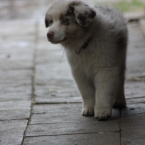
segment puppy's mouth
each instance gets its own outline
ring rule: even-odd
[[[47,40],[54,44],[58,44],[63,42],[67,40],[66,36],[65,38],[61,40],[57,40],[49,39]]]

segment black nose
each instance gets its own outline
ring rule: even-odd
[[[53,38],[54,34],[54,32],[48,32],[47,35],[48,38],[51,39]]]

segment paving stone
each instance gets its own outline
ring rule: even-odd
[[[34,37],[35,31],[35,21],[29,20],[14,20],[12,21],[1,21],[0,23],[0,27],[2,28],[6,28],[4,29],[0,29],[0,33],[2,37],[16,37],[25,36],[30,35],[28,36],[33,35]]]
[[[61,51],[59,47],[52,49],[45,49],[40,51],[39,49],[38,53],[37,62],[38,65],[36,65],[36,82],[35,86],[36,102],[81,102],[81,98],[79,97],[80,95],[77,89],[73,79],[71,75],[70,68],[67,62],[65,56],[63,59],[61,56],[60,51]],[[49,44],[50,47],[54,45],[50,44]],[[45,53],[43,56],[43,51]],[[39,51],[42,52],[42,53],[39,53]],[[54,58],[58,57],[57,58],[57,59]]]
[[[51,64],[51,61],[55,62],[54,63],[55,66],[55,63],[63,62],[63,64],[61,65],[66,66],[68,65],[69,66],[66,60],[65,54],[63,54],[64,49],[63,48],[62,49],[60,45],[56,45],[56,46],[52,44],[51,44],[45,40],[46,41],[42,40],[44,41],[40,41],[38,45],[37,56],[38,56],[36,62],[38,63],[36,64],[41,64],[45,65],[47,64]]]
[[[75,113],[80,112],[81,103],[77,103],[73,104],[46,104],[34,105],[33,112],[33,114],[37,114],[50,113],[54,113],[52,112],[57,113],[55,112],[60,113],[67,113],[65,112],[71,113]]]
[[[1,37],[0,35],[1,40],[0,41],[1,45],[0,56],[0,66],[2,70],[19,69],[32,69],[33,67],[33,59],[34,45],[35,35],[34,37],[35,31],[35,22],[31,21],[21,21],[21,23],[20,25],[20,21],[16,20],[17,21],[5,22],[0,22],[0,27],[3,28],[3,27],[6,29],[0,29]],[[29,52],[27,51],[28,49],[25,50],[24,48],[28,48],[29,46]],[[11,28],[10,26],[11,24]],[[17,47],[17,51],[16,49]]]
[[[28,109],[28,107],[25,109],[22,108],[21,110],[21,108],[15,109],[14,110],[12,106],[12,109],[8,110],[10,109],[5,110],[1,110],[0,108],[0,121],[11,120],[17,120],[28,119],[30,115],[30,106]]]
[[[61,135],[68,134],[66,135],[74,134],[87,133],[104,132],[109,131],[107,132],[115,131],[119,131],[119,125],[120,119],[113,119],[106,122],[100,122],[95,119],[91,117],[87,117],[86,120],[88,121],[85,121],[85,118],[83,122],[80,121],[76,122],[71,121],[69,122],[65,122],[53,123],[53,122],[49,124],[39,124],[29,125],[26,134],[26,136],[33,136],[56,135]],[[54,121],[56,120],[54,119],[53,119]]]
[[[16,36],[18,35],[9,37],[3,36],[1,35],[0,39],[1,47],[0,52],[3,53],[7,53],[12,54],[17,52],[21,52],[21,51],[26,53],[30,53],[31,53],[31,55],[34,50],[34,43],[35,37],[32,35]]]
[[[12,80],[8,82],[6,81],[5,83],[5,81],[2,83],[0,83],[0,91],[2,92],[7,88],[15,88],[26,87],[24,86],[31,88],[32,81],[27,79],[28,80],[16,80],[18,81],[14,80],[16,81]]]
[[[27,101],[31,100],[31,96],[32,94],[33,93],[29,94],[22,92],[6,92],[8,93],[4,93],[2,94],[1,92],[0,100],[1,102],[6,101]]]
[[[4,62],[0,62],[0,65],[3,70],[7,70],[14,69],[12,70],[16,69],[14,70],[25,69],[33,69],[33,62],[29,62],[19,61],[2,61]]]
[[[21,52],[25,52],[29,57],[29,54],[32,54],[34,50],[34,37],[32,36],[24,36],[24,37],[19,36],[17,37],[13,37],[9,38],[8,36],[8,38],[2,37],[0,41],[0,42],[2,46],[0,50],[1,55],[2,54],[4,54],[8,53],[6,54],[10,55],[10,56],[6,58],[11,58],[12,55],[13,56],[14,53],[16,55],[18,52],[19,56],[18,54],[17,56],[19,57],[20,53],[19,55],[20,51]],[[23,54],[24,56],[26,55],[24,54]],[[23,58],[22,54],[21,55]]]
[[[105,122],[100,122],[95,119],[92,117],[85,117],[81,116],[81,104],[58,104],[56,105],[35,105],[34,108],[34,113],[32,116],[31,123],[32,124],[28,126],[28,130],[27,131],[26,136],[32,136],[51,135],[56,135],[84,133],[96,132],[103,131],[119,131],[119,127],[120,119],[119,110],[113,110],[113,116],[109,121]]]
[[[122,118],[121,124],[121,128],[122,132],[121,131],[122,137],[122,144],[124,145],[128,144],[126,145],[134,145],[138,143],[140,144],[138,145],[144,145],[145,139],[145,128],[144,124],[145,120],[145,113],[140,113],[142,114],[138,113],[140,114],[127,115]]]
[[[57,112],[50,113],[46,113],[44,112],[40,114],[33,114],[32,117],[31,124],[40,124],[43,123],[41,124],[51,123],[49,124],[55,123],[59,123],[63,122],[66,123],[70,123],[72,122],[78,124],[81,122],[84,123],[82,122],[87,122],[95,118],[83,117],[81,114],[81,109],[76,113],[68,113],[70,112],[62,113],[55,113]],[[113,118],[114,120],[119,118],[119,111],[115,110],[113,110],[112,117],[111,121]]]
[[[46,65],[42,65],[36,66],[37,71],[36,74],[36,81],[41,78],[41,79],[45,78],[46,79],[50,79],[56,77],[56,79],[58,78],[62,79],[60,78],[68,79],[66,78],[71,79],[72,79],[70,71],[68,68],[69,68],[69,66],[64,64],[62,61],[56,61],[58,62],[49,63]],[[50,70],[52,71],[47,71]],[[65,72],[64,70],[65,68]]]
[[[20,109],[25,108],[26,109],[30,107],[31,105],[31,101],[30,100],[26,101],[27,100],[22,101],[24,100],[20,101],[14,101],[16,100],[11,101],[7,100],[7,101],[0,102],[0,110],[7,110],[16,109]]]
[[[145,81],[141,80],[143,81],[127,81],[125,85],[125,94],[127,99],[134,98],[136,98],[145,97]],[[136,78],[137,80],[137,77]]]
[[[130,104],[126,107],[128,108],[123,109],[122,112],[122,116],[124,117],[129,116],[133,116],[137,114],[141,114],[145,113],[145,103],[138,103],[134,104]]]
[[[70,68],[67,62],[65,55],[62,58],[63,53],[63,49],[62,51],[58,45],[57,48],[51,49],[52,44],[49,44],[47,47],[50,49],[46,49],[38,50],[37,55],[38,56],[36,62],[37,62],[36,69],[36,82],[37,80],[38,79],[44,77],[47,79],[48,78],[54,77],[54,74],[56,78],[59,77],[60,79],[60,76],[66,78],[64,77],[71,79],[69,78],[73,79],[72,78],[70,71]],[[51,71],[47,71],[49,70],[51,69]],[[58,71],[59,73],[60,75],[58,75]],[[39,75],[42,74],[44,75]],[[48,74],[49,72],[49,76]]]
[[[73,123],[78,124],[88,122],[90,122],[90,124],[97,121],[97,120],[92,117],[84,117],[81,115],[82,105],[83,104],[79,103],[77,104],[67,104],[49,105],[45,105],[45,107],[46,108],[42,108],[43,105],[38,105],[34,106],[34,112],[31,119],[31,124],[39,124],[43,123],[44,124],[48,123],[50,124],[54,124],[58,123],[58,124],[63,122],[64,123]],[[116,119],[117,123],[119,118],[120,118],[120,115],[119,110],[115,109],[117,110],[113,110],[112,115],[112,120]],[[39,112],[37,108],[37,106],[39,108]],[[98,125],[97,123],[96,125]]]
[[[27,51],[22,49],[21,51],[21,48],[18,52],[18,50],[14,51],[14,50],[9,51],[11,50],[5,51],[2,52],[1,50],[0,55],[0,60],[3,61],[7,60],[12,61],[10,60],[24,61],[33,61],[33,57],[32,53],[33,55],[33,50],[31,50],[27,52]]]
[[[41,84],[45,84],[45,83],[46,82],[41,82],[41,83],[34,88],[36,88],[35,92],[36,96],[36,102],[66,102],[66,103],[69,102],[81,102],[81,98],[79,93],[74,82],[75,81],[64,79],[49,79],[44,81],[47,81],[46,84],[48,84],[50,85],[41,85]]]
[[[24,145],[39,145],[43,143],[43,145],[49,145],[47,144],[54,145],[86,145],[118,145],[120,144],[119,139],[119,133],[117,132],[98,132],[100,133],[83,134],[70,135],[56,136],[47,136],[31,137],[26,137],[25,140]]]
[[[27,120],[16,120],[12,121],[0,121],[0,145],[20,145],[22,141],[24,132],[27,124]]]
[[[128,107],[122,111],[121,127],[122,135],[122,144],[125,145],[135,145],[139,144],[140,145],[144,145],[145,139],[145,135],[144,137],[145,131],[144,123],[145,119],[145,104],[143,103],[138,103],[136,104],[132,104],[128,105]]]
[[[1,80],[0,84],[5,84],[3,83],[7,84],[6,83],[10,84],[10,82],[14,82],[13,83],[17,82],[16,85],[19,81],[20,84],[23,83],[21,84],[26,83],[31,83],[32,79],[31,81],[32,74],[32,70],[23,69],[19,70],[20,69],[16,70],[18,69],[14,70],[9,68],[9,70],[1,70],[0,72]]]
[[[129,77],[129,79],[136,76],[140,76],[144,75],[145,69],[144,65],[145,59],[145,51],[144,46],[145,48],[145,43],[143,34],[140,30],[140,27],[138,23],[132,23],[134,24],[130,24],[128,25],[129,31],[129,35],[132,37],[129,37],[129,46],[127,54],[128,55],[127,58],[127,80]]]
[[[8,86],[5,88],[6,87],[2,87],[2,89],[0,88],[1,93],[5,93],[10,92],[8,93],[13,92],[21,92],[29,94],[31,94],[32,90],[31,86],[16,86],[18,87],[13,86],[9,87]]]
[[[12,22],[6,21],[8,22],[0,22],[0,27],[6,29],[0,29],[1,36],[0,37],[0,42],[1,46],[0,53],[0,75],[1,79],[0,84],[0,94],[1,92],[0,101],[0,138],[0,145],[17,145],[22,143],[23,137],[24,132],[26,128],[28,119],[30,115],[31,105],[32,83],[33,62],[34,44],[34,39],[35,27],[34,22],[26,21],[10,21]]]
[[[141,103],[145,103],[145,97],[137,97],[139,98],[131,99],[127,99],[127,104],[132,104]]]
[[[44,104],[42,103],[47,104],[54,104],[59,103],[57,104],[62,103],[78,103],[82,102],[82,100],[80,96],[78,97],[68,97],[70,98],[66,97],[57,97],[53,98],[55,97],[41,96],[37,96],[35,101],[38,105],[39,103],[42,104],[40,103]]]

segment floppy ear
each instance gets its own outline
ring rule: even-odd
[[[84,27],[87,27],[93,20],[96,15],[95,9],[94,11],[90,6],[89,6],[81,1],[72,1],[74,2],[70,3],[69,8],[74,14],[77,22],[78,24]]]

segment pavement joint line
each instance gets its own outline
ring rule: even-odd
[[[50,124],[58,124],[58,122],[54,123],[34,123],[29,125],[37,125]]]
[[[110,133],[119,133],[119,131],[100,131],[96,132],[92,132],[80,133],[64,134],[50,135],[40,135],[28,136],[24,136],[25,138],[34,137],[44,137],[47,136],[45,137],[52,136],[61,136],[65,135],[68,136],[72,135],[76,135],[83,134],[81,135],[86,134],[97,134]]]
[[[145,102],[128,102],[127,107],[128,105],[139,104],[145,104]]]
[[[134,78],[128,79],[126,80],[127,82],[144,82],[145,81],[145,76],[136,77],[136,78],[134,77]],[[137,79],[136,78],[137,78]],[[136,80],[135,80],[136,79]]]
[[[81,104],[81,102],[37,102],[33,104],[38,105],[49,105],[62,104]]]
[[[34,27],[35,27],[34,32],[34,45],[33,60],[33,65],[32,69],[33,67],[32,72],[33,70],[32,75],[32,89],[31,87],[32,91],[31,100],[31,105],[30,114],[26,127],[24,131],[23,138],[21,144],[22,145],[24,145],[24,141],[27,130],[30,123],[31,122],[32,114],[33,109],[36,96],[35,95],[35,73],[36,69],[35,71],[36,67],[35,69],[36,64],[36,60],[37,48],[38,41],[39,29],[39,21],[36,21]]]
[[[35,68],[31,67],[23,67],[22,69],[20,68],[14,67],[16,68],[11,68],[10,70],[8,69],[3,69],[0,71],[14,71],[17,70],[15,71],[24,70],[31,70]],[[26,61],[25,60],[25,62],[26,62]]]
[[[126,100],[134,99],[138,99],[145,98],[145,96],[142,96],[138,97],[126,98]]]
[[[120,137],[120,145],[123,145],[122,138],[122,109],[120,109],[119,114],[120,112],[120,118],[119,125],[120,131],[119,129]]]
[[[0,120],[0,122],[2,122],[9,121],[7,122],[13,121],[17,121],[28,120],[30,118],[23,118],[21,119],[10,119]]]

